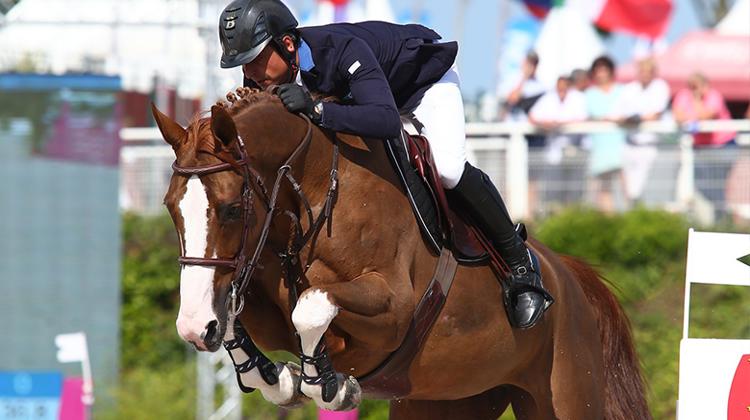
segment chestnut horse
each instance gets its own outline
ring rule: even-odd
[[[355,407],[362,397],[357,380],[377,368],[404,341],[416,307],[439,260],[424,241],[403,190],[388,160],[382,141],[323,131],[301,116],[290,114],[271,93],[238,89],[237,95],[229,94],[230,103],[216,104],[209,117],[197,118],[185,129],[154,108],[154,115],[163,137],[173,148],[177,159],[165,201],[178,233],[181,246],[180,308],[176,326],[181,337],[203,351],[217,351],[226,331],[235,324],[226,322],[234,312],[253,341],[262,349],[303,353],[302,370],[294,363],[276,363],[276,380],[268,380],[267,371],[253,365],[240,374],[243,389],[258,388],[269,402],[290,407],[311,399],[321,408],[340,410]],[[411,392],[391,401],[391,419],[496,419],[511,405],[518,419],[650,419],[628,320],[613,295],[589,266],[571,258],[559,256],[531,238],[529,243],[539,257],[546,285],[556,301],[537,325],[527,330],[511,329],[504,310],[501,286],[490,266],[459,266],[446,305],[407,371]],[[300,251],[301,270],[299,299],[283,280],[282,259],[298,220],[306,232],[317,230],[321,234]],[[320,382],[327,359],[313,358],[322,347],[332,363],[334,394],[326,396]],[[237,300],[235,267],[253,266]],[[330,230],[310,222],[333,204]],[[231,351],[236,364],[248,363],[249,354]],[[331,201],[332,182],[338,181],[337,198]],[[265,186],[290,174],[270,192]],[[300,375],[310,377],[319,381],[300,381]]]

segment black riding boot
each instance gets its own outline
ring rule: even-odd
[[[522,224],[515,228],[499,193],[487,175],[467,162],[459,183],[452,191],[458,196],[480,229],[487,234],[500,255],[510,268],[511,272],[508,283],[504,285],[504,294],[505,308],[512,326],[518,328],[530,328],[541,318],[544,312],[554,301],[551,295],[543,288],[541,274],[536,256],[525,245],[525,230]]]

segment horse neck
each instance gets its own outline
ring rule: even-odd
[[[302,186],[301,191],[314,209],[325,200],[332,163],[333,146],[322,130],[313,126],[311,139],[292,160],[288,159],[305,141],[309,125],[306,120],[287,112],[277,102],[258,105],[248,112],[239,114],[235,119],[238,130],[244,139],[247,155],[251,166],[259,172],[270,195],[276,181],[280,183],[277,207],[281,212],[289,210],[296,213],[305,227],[306,211],[304,202],[294,190],[286,175],[279,179],[279,169],[287,163],[290,167],[290,175]],[[289,238],[288,219],[277,216],[269,240],[273,243],[283,246]]]
[[[266,105],[259,105],[235,118],[238,130],[243,137],[245,143],[246,151],[252,165],[267,178],[275,177],[277,171],[285,162],[305,137],[307,125],[304,120],[283,110],[280,104],[271,103]]]

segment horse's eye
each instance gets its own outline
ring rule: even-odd
[[[220,216],[223,221],[229,222],[239,220],[242,216],[242,206],[238,202],[233,204],[225,205],[220,209]]]

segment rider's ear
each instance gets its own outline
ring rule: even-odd
[[[151,106],[152,113],[159,129],[165,141],[172,146],[175,151],[186,134],[186,130],[183,128],[176,122],[158,110],[158,109],[152,101]]]
[[[224,107],[214,105],[211,109],[211,128],[215,138],[219,139],[226,148],[231,148],[232,144],[236,141],[238,136],[235,124],[232,118]]]
[[[290,53],[295,52],[296,47],[294,39],[290,35],[286,35],[282,37],[282,43],[283,43],[286,50]]]

